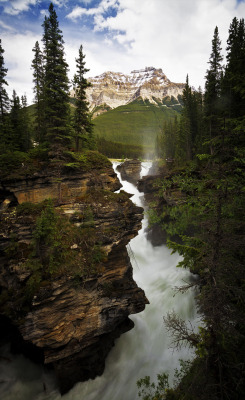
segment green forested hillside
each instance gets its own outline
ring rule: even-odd
[[[129,145],[139,145],[153,148],[155,142],[156,136],[162,132],[164,122],[171,119],[173,120],[180,113],[174,108],[180,106],[175,106],[170,100],[168,105],[164,104],[160,104],[157,106],[148,101],[137,100],[129,104],[118,107],[103,114],[93,119],[95,136],[102,138],[108,141],[122,143]]]
[[[214,31],[211,54],[208,62],[209,67],[206,73],[205,90],[204,94],[193,91],[189,84],[188,75],[183,93],[183,111],[175,130],[165,129],[157,144],[158,155],[162,158],[159,165],[164,167],[164,177],[155,181],[155,187],[159,189],[154,201],[158,201],[158,206],[150,211],[151,222],[160,224],[167,234],[169,247],[183,257],[177,266],[189,269],[195,275],[195,279],[185,283],[177,289],[180,294],[194,288],[196,295],[196,303],[200,318],[198,329],[187,323],[173,310],[164,317],[164,324],[172,340],[172,346],[178,349],[183,346],[192,348],[196,358],[189,362],[181,361],[174,388],[169,389],[166,374],[158,375],[158,384],[151,383],[149,377],[142,378],[138,383],[142,400],[240,400],[245,398],[245,280],[245,217],[244,213],[245,195],[245,93],[244,89],[245,75],[245,26],[244,19],[239,20],[235,17],[230,25],[226,51],[226,65],[223,66],[223,53],[217,25]],[[167,167],[165,161],[167,157],[172,159]]]

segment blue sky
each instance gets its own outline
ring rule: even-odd
[[[95,76],[109,70],[119,72],[129,73],[132,69],[140,69],[146,66],[153,66],[162,70],[172,82],[185,82],[187,72],[191,83],[194,87],[204,86],[204,76],[208,67],[207,63],[211,52],[211,42],[215,26],[218,26],[223,49],[225,49],[229,26],[234,16],[240,19],[245,17],[245,0],[76,0],[53,0],[65,43],[66,59],[70,67],[69,77],[73,77],[75,70],[75,58],[78,54],[78,49],[81,43],[84,48],[86,67],[90,69],[87,76]],[[5,65],[8,69],[7,79],[9,83],[8,91],[11,95],[14,88],[18,95],[27,94],[29,105],[33,100],[31,63],[33,56],[32,49],[36,41],[41,41],[43,31],[42,24],[49,5],[51,1],[31,0],[0,0],[0,36],[4,50]]]

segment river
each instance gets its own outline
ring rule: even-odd
[[[170,375],[170,384],[173,380],[174,370],[179,366],[179,359],[187,359],[191,357],[190,351],[187,347],[177,351],[170,348],[171,341],[164,327],[163,316],[174,310],[179,316],[195,325],[197,321],[197,315],[195,307],[194,294],[191,290],[184,294],[176,293],[175,287],[180,286],[191,279],[191,274],[187,271],[176,267],[181,257],[177,254],[171,255],[171,251],[165,246],[153,247],[146,237],[147,216],[145,216],[138,236],[131,240],[128,249],[133,267],[135,281],[145,292],[150,303],[143,312],[129,317],[135,322],[135,328],[124,334],[117,340],[106,361],[106,366],[104,374],[94,380],[76,384],[72,390],[62,397],[63,400],[134,400],[138,398],[137,380],[149,374],[154,381],[156,374],[166,372]],[[53,374],[34,364],[21,355],[14,356],[9,353],[9,348],[5,345],[1,350],[3,357],[0,361],[0,391],[2,400],[56,400],[62,399],[56,387]],[[135,195],[130,199],[142,207],[142,196],[135,186],[122,180],[123,190]],[[146,175],[151,163],[142,163],[142,174]],[[114,163],[114,168],[118,164]]]

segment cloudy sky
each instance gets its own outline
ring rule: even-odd
[[[162,70],[172,82],[184,82],[188,72],[191,85],[204,87],[204,76],[208,67],[207,63],[211,52],[211,43],[215,26],[217,25],[225,54],[226,42],[230,23],[235,16],[239,19],[245,17],[245,0],[75,0],[53,0],[65,43],[66,59],[70,68],[70,79],[75,73],[75,58],[78,54],[78,49],[81,43],[84,49],[86,65],[90,70],[87,76],[95,76],[107,71],[111,71],[128,73],[134,69],[141,69],[147,66],[153,66]],[[33,0],[0,0],[0,36],[4,53],[5,65],[8,69],[7,79],[9,84],[8,90],[11,95],[14,88],[18,95],[26,94],[29,104],[33,102],[31,62],[33,57],[32,49],[37,40],[41,43],[43,32],[42,24],[49,5],[51,1]]]

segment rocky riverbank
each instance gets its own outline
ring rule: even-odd
[[[120,188],[120,184],[109,162],[99,167],[95,165],[91,169],[64,168],[57,179],[51,168],[41,168],[33,174],[4,177],[1,182],[1,218],[0,255],[1,264],[0,281],[0,309],[2,325],[8,326],[6,336],[10,337],[10,331],[18,350],[30,354],[37,354],[38,358],[55,369],[61,393],[67,392],[76,382],[93,378],[103,373],[105,360],[116,338],[134,326],[128,316],[143,310],[148,301],[143,291],[137,286],[132,277],[132,269],[126,248],[127,243],[135,236],[140,228],[143,215],[143,209],[134,205],[124,192],[115,195],[114,191]],[[37,228],[46,210],[43,205],[48,197],[54,204],[55,221],[64,221],[59,225],[69,224],[70,229],[77,229],[66,247],[60,249],[60,253],[64,256],[64,264],[52,272],[43,271],[45,263],[38,270],[39,276],[33,265],[38,259],[37,243],[42,244],[42,255],[49,256],[51,251],[46,242],[37,242]],[[36,286],[26,293],[34,277]],[[66,243],[67,238],[63,235],[58,241]],[[83,269],[75,264],[79,262],[83,265]],[[59,250],[54,248],[58,255]]]
[[[140,178],[141,167],[141,163],[138,159],[134,159],[132,160],[127,160],[119,165],[117,166],[117,170],[120,172],[122,181],[123,180],[126,180],[131,183],[135,185],[136,185]]]

